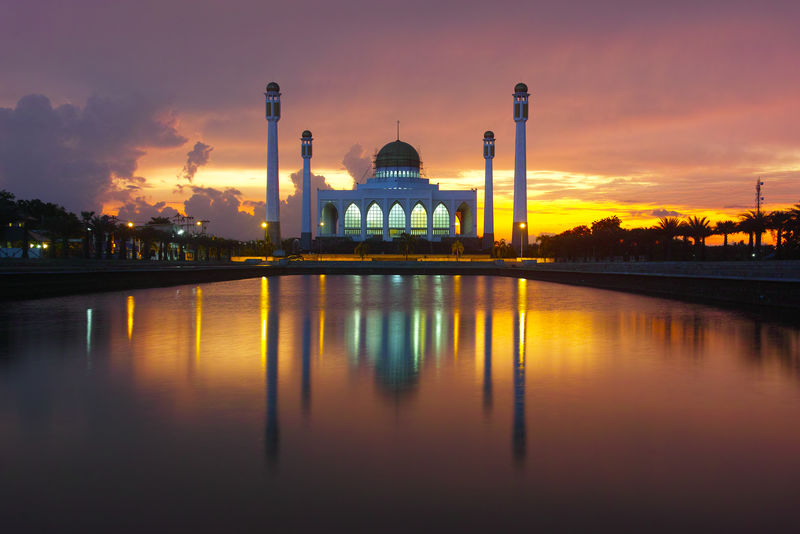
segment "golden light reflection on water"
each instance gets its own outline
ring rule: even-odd
[[[267,320],[268,296],[268,283],[266,277],[261,277],[260,290],[260,306],[259,304],[261,318],[260,352],[262,369],[264,369],[266,365]]]
[[[527,458],[530,397],[540,382],[557,389],[559,384],[604,381],[618,389],[612,370],[624,364],[641,372],[652,366],[702,362],[730,374],[749,368],[760,368],[764,377],[782,381],[790,373],[797,382],[800,339],[796,330],[732,320],[676,303],[665,307],[661,301],[614,293],[614,307],[608,304],[608,293],[513,279],[425,277],[276,277],[200,286],[189,290],[149,290],[126,297],[126,340],[133,354],[118,361],[133,361],[139,385],[173,382],[174,411],[187,414],[195,410],[197,391],[191,383],[200,379],[213,391],[223,392],[243,388],[266,397],[267,456],[278,459],[279,419],[299,406],[305,417],[320,417],[338,405],[344,411],[353,409],[341,393],[370,377],[375,391],[399,406],[415,406],[404,399],[419,398],[422,403],[444,403],[461,367],[466,371],[477,392],[479,415],[510,424],[513,457],[519,462]],[[85,307],[85,351],[97,354],[97,347],[117,346],[97,324],[98,311]],[[190,355],[195,366],[191,373],[175,374],[186,366],[179,355]],[[279,395],[298,400],[278,405],[280,384],[298,381]],[[373,417],[379,417],[379,407],[362,407]],[[137,337],[132,337],[135,309]],[[260,320],[253,322],[257,308]]]
[[[127,334],[129,342],[131,340],[134,326],[134,317],[135,301],[133,296],[129,295],[126,300],[127,322]]]
[[[197,287],[195,291],[195,361],[199,360],[201,343],[202,319],[202,288]]]
[[[144,461],[134,466],[154,479],[225,480],[225,489],[239,490],[225,506],[249,495],[257,507],[292,489],[292,499],[319,490],[315,504],[349,488],[376,488],[374,473],[394,488],[419,487],[436,506],[446,491],[462,502],[476,478],[493,487],[573,497],[578,491],[594,501],[609,492],[611,502],[628,502],[655,480],[694,503],[709,494],[740,491],[745,506],[753,496],[728,474],[744,464],[748,478],[759,475],[759,490],[779,478],[778,503],[800,474],[796,451],[800,435],[800,329],[738,313],[686,303],[516,279],[479,277],[291,276],[137,291],[134,295],[111,293],[54,300],[64,325],[42,317],[41,302],[19,304],[5,312],[0,350],[13,365],[0,365],[0,447],[9,459],[27,455],[27,466],[41,465],[45,482],[63,458],[76,457],[99,442],[103,456],[123,470],[134,442]],[[27,444],[38,435],[44,444],[29,453]],[[261,495],[265,480],[276,492]],[[117,469],[103,485],[112,487]]]

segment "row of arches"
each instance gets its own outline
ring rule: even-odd
[[[400,202],[396,201],[390,206],[388,214],[388,238],[395,238],[407,231],[412,235],[428,236],[428,211],[422,202],[416,202],[408,215]],[[384,235],[384,209],[374,200],[367,208],[366,217],[362,219],[362,210],[356,202],[352,202],[345,208],[343,229],[345,235],[358,236],[362,235],[362,221],[364,225],[364,232],[367,237]],[[451,234],[450,221],[450,211],[444,203],[440,202],[434,208],[430,223],[431,236],[447,236]],[[328,203],[323,207],[321,221],[323,235],[336,233],[338,221],[338,211],[333,203]],[[455,212],[454,230],[456,235],[469,233],[471,225],[468,221],[470,211],[467,203],[462,203]]]

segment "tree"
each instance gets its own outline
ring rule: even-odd
[[[516,252],[510,244],[506,243],[505,239],[498,240],[500,241],[495,241],[490,251],[491,257],[498,258],[511,258],[516,257]],[[541,236],[544,238],[550,237],[552,236]]]
[[[750,237],[749,245],[751,252],[754,256],[760,256],[761,252],[761,234],[767,229],[767,219],[765,214],[759,211],[749,210],[740,216],[740,221],[739,225],[741,230],[748,233]]]
[[[732,220],[725,220],[717,222],[714,228],[714,232],[718,235],[723,235],[723,256],[726,260],[728,256],[728,235],[738,232],[738,226],[736,222]]]
[[[667,260],[672,260],[672,244],[676,236],[679,235],[680,229],[680,220],[676,217],[661,217],[656,226],[664,238],[665,250],[665,255]]]
[[[693,239],[694,239],[695,249],[700,251],[700,259],[705,259],[705,238],[713,234],[710,223],[706,217],[701,217],[694,216],[688,218],[686,222],[689,231]]]
[[[366,241],[360,241],[356,246],[354,252],[355,254],[360,256],[362,262],[367,254],[369,247]]]
[[[84,256],[87,260],[90,256],[91,249],[92,223],[95,212],[93,211],[81,211],[81,218],[83,226],[84,239],[83,244]]]
[[[597,258],[617,255],[615,253],[618,249],[618,245],[622,240],[625,231],[621,229],[621,221],[615,214],[614,216],[598,220],[593,222],[591,228],[591,235],[595,250],[595,257]]]
[[[788,211],[777,210],[770,213],[767,218],[768,228],[774,230],[776,233],[776,257],[781,259],[783,250],[782,245],[784,231],[792,219],[792,214]]]
[[[458,240],[451,244],[451,252],[456,256],[456,260],[459,261],[459,260],[462,255],[464,251],[464,245],[460,242],[462,241]]]
[[[416,236],[411,235],[404,232],[400,236],[400,246],[401,250],[404,254],[406,261],[409,255],[413,250],[417,240]]]

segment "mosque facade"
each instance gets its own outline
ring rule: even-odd
[[[372,176],[351,190],[319,190],[317,194],[317,234],[323,237],[343,237],[358,241],[374,238],[389,241],[400,236],[404,233],[431,241],[439,241],[445,237],[477,237],[477,189],[444,190],[421,175],[421,162],[419,154],[413,146],[399,139],[383,146],[375,158]]]
[[[439,242],[444,238],[477,238],[477,189],[444,190],[421,175],[421,158],[414,147],[399,139],[382,146],[374,161],[373,176],[349,190],[317,190],[316,232],[319,237],[351,238],[354,242],[375,239],[390,241],[404,234]],[[529,95],[527,85],[518,82],[513,92],[514,120],[516,124],[512,245],[520,256],[528,245],[527,200],[526,122],[529,116]],[[267,165],[265,237],[273,243],[281,243],[279,206],[278,161],[278,141],[277,124],[281,116],[280,87],[271,81],[266,87],[266,117],[268,124],[267,147]],[[301,155],[303,159],[301,250],[310,250],[312,242],[312,213],[310,183],[310,162],[312,155],[312,133],[306,129],[301,136]],[[493,188],[492,160],[495,154],[494,132],[486,131],[483,140],[483,154],[485,161],[485,187],[483,248],[490,248],[494,241]]]

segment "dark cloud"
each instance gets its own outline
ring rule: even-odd
[[[179,214],[177,210],[167,205],[162,201],[151,204],[143,197],[136,197],[125,202],[119,209],[117,216],[118,220],[122,222],[132,221],[137,224],[144,224],[154,217],[172,217]]]
[[[343,158],[342,164],[356,183],[364,183],[372,170],[372,160],[369,156],[365,155],[363,147],[359,143],[351,146]]]
[[[191,183],[200,166],[207,164],[210,158],[210,154],[213,149],[210,145],[198,141],[190,152],[187,153],[187,161],[179,177],[187,179]]]
[[[118,198],[140,188],[145,180],[134,175],[139,158],[145,154],[145,149],[181,146],[186,140],[176,130],[174,120],[157,104],[144,98],[135,96],[115,98],[90,97],[83,108],[70,104],[53,108],[49,99],[42,95],[29,95],[20,99],[15,108],[0,108],[0,186],[21,198],[36,198],[57,202],[74,211],[98,209],[103,200],[114,196]]]
[[[184,201],[185,214],[195,218],[208,220],[208,232],[217,236],[242,240],[259,239],[263,233],[260,224],[263,219],[263,203],[243,203],[242,194],[239,190],[232,188],[221,190],[209,187],[190,186],[193,193],[191,197]],[[251,215],[245,211],[240,211],[241,207],[249,206],[255,206],[255,214]]]
[[[664,209],[654,209],[649,214],[655,217],[680,217],[684,215],[677,211],[670,210]]]
[[[281,202],[280,208],[281,220],[281,233],[283,238],[294,237],[299,237],[301,232],[302,200],[302,171],[298,171],[290,175],[291,180],[294,187],[294,192]],[[311,173],[311,199],[312,235],[316,236],[316,229],[312,226],[316,224],[317,190],[329,190],[334,188],[326,182],[326,177]]]

